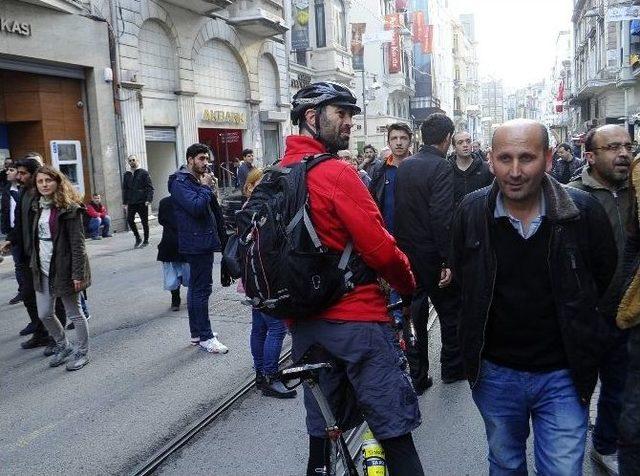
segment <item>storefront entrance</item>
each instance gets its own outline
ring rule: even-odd
[[[214,155],[214,172],[222,187],[232,187],[234,182],[231,173],[235,174],[234,164],[235,159],[242,160],[242,152],[243,148],[242,137],[243,130],[237,129],[198,128],[198,133],[200,142],[210,147]]]
[[[0,70],[0,131],[2,155],[6,154],[14,158],[21,158],[29,152],[37,152],[43,156],[46,163],[57,167],[66,174],[80,192],[86,196],[90,196],[90,176],[86,161],[87,152],[86,143],[86,128],[84,114],[83,84],[81,80],[4,70]]]

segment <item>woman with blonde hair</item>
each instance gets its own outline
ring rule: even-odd
[[[49,363],[51,367],[56,367],[68,361],[66,368],[71,371],[80,369],[88,363],[88,325],[80,305],[80,293],[90,285],[90,271],[85,245],[82,198],[67,178],[58,170],[49,166],[43,166],[36,171],[35,180],[37,199],[33,206],[31,265],[39,317],[56,343],[55,352]],[[61,299],[68,318],[75,324],[76,346],[74,356],[64,328],[54,314],[54,304],[56,297]]]

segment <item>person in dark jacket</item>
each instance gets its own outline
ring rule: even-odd
[[[540,122],[522,119],[507,122],[496,129],[493,137],[490,163],[496,178],[491,188],[483,188],[465,197],[457,210],[453,227],[453,270],[462,289],[459,335],[466,373],[471,385],[473,398],[485,422],[489,449],[490,474],[526,474],[526,443],[532,419],[536,467],[539,474],[581,474],[589,419],[589,403],[596,384],[601,357],[608,347],[607,324],[597,307],[615,272],[617,256],[614,238],[606,213],[598,201],[585,192],[561,185],[545,172],[551,164],[552,157],[547,129]]]
[[[571,146],[565,143],[561,143],[556,150],[556,156],[554,159],[551,174],[557,181],[563,184],[568,184],[572,179],[576,173],[584,164],[584,162],[574,156]]]
[[[625,299],[629,290],[625,290],[625,298],[621,303],[617,319],[618,326],[622,329],[628,329],[627,362],[627,376],[622,398],[622,407],[620,415],[618,430],[618,457],[620,476],[635,476],[640,474],[640,313],[624,313],[626,304]],[[628,232],[624,255],[624,273],[631,285],[640,278],[638,266],[640,262],[640,221],[638,212],[640,208],[640,154],[632,162],[630,177],[630,207],[628,223]],[[638,298],[637,293],[634,297],[637,303]]]
[[[173,199],[170,195],[159,201],[158,216],[158,222],[163,228],[161,241],[158,246],[157,261],[162,262],[163,267],[164,289],[171,292],[171,311],[179,311],[181,303],[180,290],[180,286],[189,287],[189,266],[184,256],[181,255],[178,250],[178,228],[175,216],[175,207]]]
[[[471,136],[468,132],[462,131],[454,134],[452,141],[454,151],[449,158],[451,162],[454,173],[454,206],[456,209],[462,199],[467,194],[491,184],[494,178],[490,170],[488,165],[479,155],[472,152],[471,140]]]
[[[408,256],[417,281],[417,289],[411,305],[411,318],[416,330],[416,345],[408,348],[407,352],[412,376],[417,392],[423,392],[433,384],[429,374],[428,335],[429,297],[439,315],[442,340],[441,362],[443,380],[457,380],[462,371],[456,333],[456,303],[449,300],[445,288],[450,284],[452,276],[448,263],[450,239],[450,229],[453,213],[454,199],[453,170],[446,157],[454,130],[453,122],[445,114],[432,114],[420,125],[424,145],[419,153],[404,160],[398,170],[395,209],[395,236],[400,247]]]
[[[123,207],[127,216],[127,222],[135,237],[135,243],[134,248],[139,248],[146,247],[149,243],[148,208],[153,199],[154,189],[150,176],[147,170],[140,168],[138,160],[135,155],[128,156],[128,161],[131,171],[127,171],[124,176],[123,187]],[[135,220],[136,213],[140,218],[142,224],[144,240],[141,240]]]
[[[190,285],[188,289],[188,309],[191,339],[191,344],[211,353],[226,353],[229,349],[217,339],[217,334],[212,332],[209,316],[209,299],[212,292],[212,272],[214,251],[222,251],[226,239],[226,235],[222,213],[212,189],[214,183],[213,176],[207,172],[210,153],[209,148],[202,144],[193,144],[186,151],[186,169],[178,171],[169,177],[168,188],[174,203],[174,211],[178,234],[178,252],[184,256],[190,267]]]
[[[248,175],[254,167],[253,164],[254,158],[254,154],[252,149],[243,149],[242,154],[243,160],[238,169],[237,175],[238,185],[241,190],[243,190],[247,179]]]
[[[86,252],[83,219],[85,213],[81,197],[63,173],[49,166],[42,166],[36,172],[37,201],[33,203],[33,218],[30,226],[32,231],[30,268],[32,273],[39,317],[56,343],[55,351],[49,363],[50,367],[56,367],[68,361],[65,369],[72,371],[81,369],[88,363],[89,337],[87,320],[81,308],[80,293],[91,285],[91,278],[88,257]],[[74,324],[76,335],[75,350],[70,344],[63,326],[54,313],[56,297],[61,300],[67,316]]]
[[[26,158],[16,161],[17,178],[20,183],[20,193],[15,215],[14,226],[7,236],[7,240],[2,246],[2,252],[10,249],[18,266],[25,277],[23,284],[22,299],[30,320],[29,324],[20,331],[20,335],[26,335],[33,334],[29,340],[21,343],[21,348],[30,349],[51,345],[51,341],[47,331],[38,315],[35,292],[32,279],[29,279],[31,272],[29,268],[32,239],[30,225],[33,219],[33,205],[37,200],[37,194],[34,183],[36,171],[40,167],[40,163],[34,158]]]
[[[363,151],[364,161],[360,164],[359,168],[365,172],[370,176],[374,169],[382,165],[382,161],[377,158],[377,151],[373,145],[369,144],[364,146]]]
[[[394,236],[395,199],[398,167],[410,154],[411,141],[413,134],[411,128],[405,123],[395,123],[387,126],[387,141],[392,154],[386,161],[371,169],[373,176],[369,185],[369,189],[383,217],[385,227],[390,234]],[[403,326],[403,320],[402,309],[393,312],[393,316],[397,326]],[[401,300],[401,296],[395,289],[390,290],[390,300],[392,304]]]
[[[614,322],[622,294],[626,277],[623,268],[624,249],[630,214],[629,171],[632,160],[631,152],[632,146],[630,137],[625,128],[618,125],[604,125],[588,132],[585,138],[585,157],[588,163],[583,169],[580,177],[568,185],[589,193],[600,202],[607,214],[613,230],[618,252],[618,267],[609,287],[599,303],[599,308],[611,326],[612,345],[605,354],[599,372],[601,385],[598,400],[598,411],[592,438],[593,446],[591,458],[611,473],[618,474],[617,442],[619,437],[618,426],[622,404],[622,396],[626,379],[627,359],[627,343],[629,332],[618,329]]]
[[[6,172],[6,183],[4,188],[0,189],[0,214],[0,231],[6,236],[10,235],[16,225],[16,213],[19,213],[19,197],[20,193],[17,175],[17,169],[12,161]],[[15,276],[18,286],[18,291],[15,297],[10,300],[8,304],[16,304],[22,301],[22,295],[25,277],[23,268],[19,265],[18,258],[18,247],[13,247],[11,251],[14,263]]]

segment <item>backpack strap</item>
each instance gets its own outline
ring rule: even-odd
[[[306,169],[307,173],[314,167],[325,161],[334,158],[338,158],[334,154],[326,153],[318,154],[311,156],[307,156],[302,159],[302,162],[306,164]]]

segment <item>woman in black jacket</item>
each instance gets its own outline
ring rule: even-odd
[[[162,262],[164,279],[164,289],[171,292],[171,311],[178,311],[181,303],[180,290],[180,286],[188,287],[189,281],[189,265],[178,251],[177,224],[174,213],[174,203],[172,197],[169,196],[162,199],[159,204],[158,219],[159,224],[163,227],[162,237],[158,247],[157,261]]]

